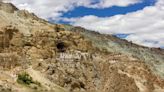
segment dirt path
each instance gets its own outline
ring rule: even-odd
[[[67,91],[63,88],[57,85],[56,85],[49,80],[44,77],[40,72],[35,70],[30,67],[31,68],[27,69],[27,71],[33,79],[39,82],[49,90],[53,90],[55,92],[69,92]]]

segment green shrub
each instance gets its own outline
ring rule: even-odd
[[[21,84],[30,85],[31,84],[35,84],[40,86],[41,84],[39,82],[35,81],[34,82],[32,78],[28,73],[24,72],[20,74],[18,74],[17,82]]]
[[[18,74],[18,77],[17,82],[21,84],[31,85],[29,84],[33,83],[32,77],[28,74],[28,73],[24,72],[20,74]]]

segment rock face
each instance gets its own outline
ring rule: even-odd
[[[18,10],[13,4],[9,3],[4,3],[0,1],[0,10],[2,10],[9,13],[15,13],[13,12]]]
[[[0,44],[0,48],[4,48],[9,47],[10,43],[10,41],[12,38],[14,33],[18,32],[19,31],[15,28],[12,28],[12,26],[8,26],[4,28],[3,28],[1,32],[0,30],[0,41],[1,39]]]
[[[0,69],[0,91],[5,92],[164,92],[164,80],[162,75],[164,71],[159,72],[159,68],[163,71],[163,67],[156,67],[164,64],[162,61],[164,61],[163,52],[162,50],[153,49],[140,46],[128,42],[114,37],[110,35],[102,35],[98,33],[88,31],[82,28],[56,24],[51,24],[44,20],[39,18],[33,14],[26,11],[19,10],[11,4],[0,3]],[[138,54],[142,50],[142,57]],[[154,58],[149,59],[148,56],[152,56]],[[138,52],[134,50],[139,49]]]

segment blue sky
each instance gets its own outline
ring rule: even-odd
[[[140,10],[147,6],[153,6],[155,4],[156,0],[142,0],[144,1],[134,4],[124,7],[118,6],[113,6],[108,8],[98,9],[89,8],[82,6],[77,7],[74,9],[63,14],[62,17],[72,18],[73,17],[82,17],[88,15],[94,15],[100,17],[107,17],[116,15],[121,14],[125,14],[130,12],[134,12],[138,10]]]
[[[164,47],[164,0],[4,0],[2,1],[10,2],[17,6],[20,9],[25,9],[29,11],[34,13],[40,17],[45,19],[51,22],[56,23],[70,24],[74,26],[80,26],[90,30],[97,31],[104,34],[111,34],[117,36],[117,37],[126,39],[126,40],[134,42],[134,43],[150,47]]]
[[[61,17],[68,18],[73,18],[82,17],[90,15],[93,15],[99,17],[109,17],[122,14],[126,14],[131,12],[135,12],[136,11],[141,10],[146,7],[149,6],[154,6],[154,4],[158,1],[156,0],[142,0],[142,2],[137,3],[126,6],[114,6],[106,8],[99,9],[98,7],[98,9],[94,8],[90,8],[82,6],[77,7],[72,10],[71,10],[67,12],[63,13]],[[119,34],[113,34],[116,35],[116,36],[121,38],[125,38],[130,34],[117,33]],[[66,24],[68,24],[71,22],[67,21],[65,21],[61,20],[56,23]],[[52,22],[55,22],[55,21],[50,18],[49,20]],[[94,0],[96,1],[93,3],[98,3],[98,0]]]

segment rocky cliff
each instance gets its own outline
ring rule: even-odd
[[[137,45],[110,35],[101,34],[84,29],[83,28],[57,24],[52,24],[44,20],[39,18],[34,14],[30,13],[25,10],[21,10],[17,9],[14,5],[7,3],[2,3],[1,1],[0,6],[0,74],[0,92],[164,92],[164,51],[160,49],[149,48]]]

